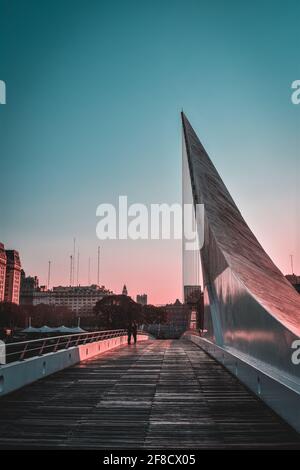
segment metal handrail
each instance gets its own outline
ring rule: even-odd
[[[91,343],[97,341],[121,336],[127,334],[127,330],[123,329],[116,330],[105,330],[86,333],[66,334],[68,335],[56,336],[47,338],[43,337],[37,339],[6,344],[6,362],[8,363],[25,360],[29,358],[46,354],[52,352],[56,352],[63,349],[68,349],[83,344]]]

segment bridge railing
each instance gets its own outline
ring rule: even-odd
[[[17,361],[21,361],[32,357],[41,356],[45,354],[86,344],[117,337],[122,336],[127,334],[127,330],[121,329],[109,330],[86,333],[69,334],[60,336],[49,337],[6,344],[6,363],[9,363]]]

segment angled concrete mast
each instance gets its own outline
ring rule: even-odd
[[[182,111],[183,143],[183,158],[187,159],[194,204],[204,204],[204,243],[200,251],[204,285],[206,338],[221,347],[232,348],[248,356],[249,360],[258,360],[284,371],[299,376],[299,369],[291,361],[291,346],[293,341],[300,336],[300,297],[266,253],[246,223],[217,171],[187,118]]]

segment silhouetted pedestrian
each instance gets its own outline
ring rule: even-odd
[[[134,340],[134,344],[136,344],[137,340],[137,325],[135,321],[134,321],[132,325],[132,333]]]
[[[128,345],[132,344],[131,343],[131,335],[133,334],[132,323],[129,323],[127,328],[128,338]]]

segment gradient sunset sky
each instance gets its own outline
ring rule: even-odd
[[[120,0],[116,1],[84,0],[0,0],[0,79],[7,83],[7,104],[0,107],[0,144],[1,166],[0,205],[0,239],[7,247],[19,250],[23,267],[28,275],[38,275],[42,284],[46,283],[48,259],[52,261],[52,285],[69,284],[69,260],[75,235],[80,252],[80,284],[88,284],[88,257],[91,257],[91,280],[95,282],[97,268],[96,207],[101,203],[116,203],[119,195],[127,195],[130,203],[172,203],[181,201],[181,143],[180,112],[183,108],[247,222],[269,255],[284,273],[291,272],[289,254],[294,255],[294,271],[300,273],[300,207],[299,198],[300,176],[300,106],[291,104],[291,83],[300,77],[299,46],[300,4],[298,0],[279,1],[275,0],[244,1],[236,0]],[[126,282],[130,296],[145,292],[153,303],[170,302],[181,296],[181,241],[101,241],[101,283],[118,293]]]

